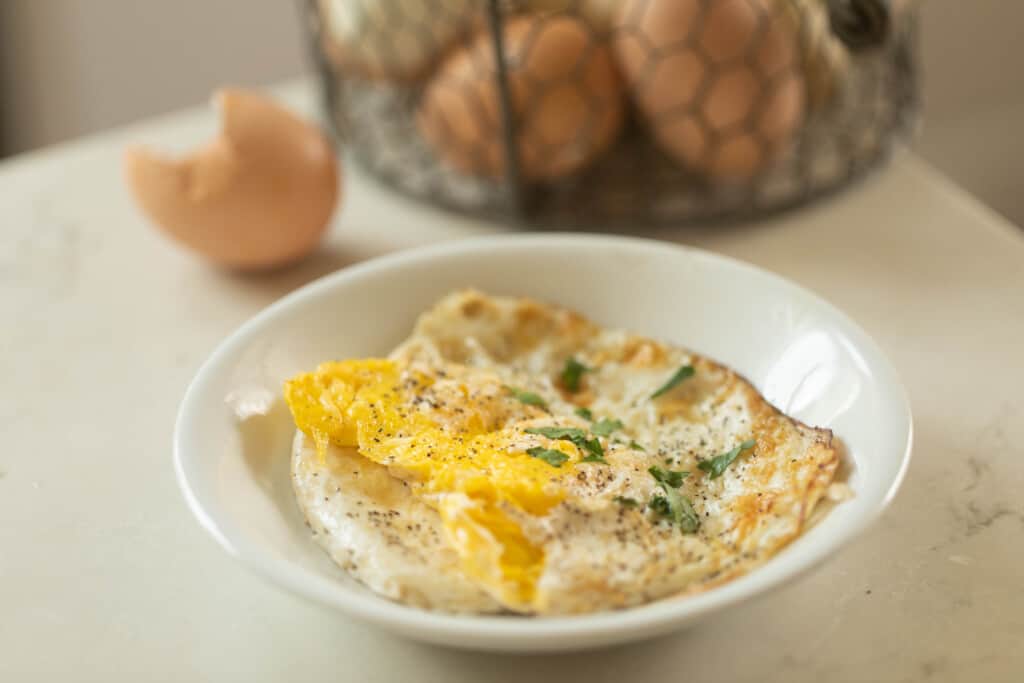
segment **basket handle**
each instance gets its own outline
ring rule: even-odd
[[[499,95],[502,136],[502,143],[505,159],[505,175],[506,189],[509,193],[510,205],[515,214],[522,218],[527,208],[518,146],[516,125],[504,45],[504,19],[499,0],[489,0],[487,4],[487,19],[496,66],[495,77]]]

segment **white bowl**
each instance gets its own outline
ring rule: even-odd
[[[219,346],[191,383],[180,409],[173,440],[176,471],[185,497],[196,517],[224,548],[251,569],[295,593],[412,638],[464,648],[516,651],[544,651],[580,649],[641,639],[674,630],[789,581],[829,557],[877,518],[896,493],[909,459],[912,427],[908,401],[894,370],[867,335],[835,308],[802,288],[755,267],[709,253],[645,240],[600,236],[549,234],[478,239],[393,254],[332,274],[293,293],[255,317]],[[384,354],[409,332],[416,316],[448,291],[470,285],[494,294],[530,296],[575,309],[604,325],[625,328],[686,346],[724,362],[748,377],[776,406],[807,423],[832,428],[848,449],[854,498],[843,503],[763,567],[710,592],[621,611],[574,617],[543,618],[450,616],[407,607],[377,596],[344,575],[312,541],[293,499],[288,471],[292,423],[280,396],[282,381],[327,359]]]

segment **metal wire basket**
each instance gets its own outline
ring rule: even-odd
[[[762,214],[801,204],[847,184],[886,158],[896,139],[909,130],[917,111],[916,18],[910,0],[306,0],[309,34],[321,78],[327,115],[339,140],[361,165],[393,187],[444,207],[531,223],[586,226],[695,221]]]

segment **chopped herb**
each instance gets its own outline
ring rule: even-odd
[[[647,506],[657,515],[670,519],[672,523],[680,527],[682,533],[694,533],[699,529],[700,523],[699,517],[693,508],[691,501],[674,489],[662,483],[661,486],[666,495],[653,495]]]
[[[629,447],[634,450],[638,450],[642,452],[646,452],[645,448],[634,440],[629,441]]]
[[[623,424],[619,419],[613,419],[603,418],[591,426],[592,433],[597,436],[608,436],[613,432],[622,428]]]
[[[591,463],[609,464],[602,455],[592,453],[585,456],[587,457],[582,458],[580,462]]]
[[[573,427],[541,427],[537,428],[528,428],[524,431],[529,434],[535,434],[547,437],[547,438],[574,441],[578,439],[583,441],[586,437],[586,432],[581,429]]]
[[[655,399],[670,391],[680,383],[695,374],[695,368],[691,365],[686,365],[681,367],[658,389],[649,398]]]
[[[631,508],[635,508],[639,506],[639,502],[632,498],[620,496],[616,496],[614,500],[624,507]]]
[[[591,410],[585,407],[579,407],[574,410],[575,414],[580,417],[589,421],[593,421],[593,414]]]
[[[589,439],[575,440],[572,442],[590,452],[591,456],[598,458],[603,462],[603,457],[604,451],[598,439],[596,438]]]
[[[527,433],[540,435],[552,439],[570,441],[579,448],[588,452],[592,455],[600,458],[605,454],[598,438],[587,438],[587,434],[582,429],[571,427],[541,427],[539,428],[529,428],[524,431]]]
[[[753,448],[756,444],[756,440],[749,440],[742,443],[732,450],[707,460],[701,461],[697,466],[702,470],[710,474],[710,478],[714,479],[720,477],[724,472],[738,457],[744,451]]]
[[[664,470],[656,466],[651,466],[648,471],[659,483],[667,485],[673,488],[678,488],[689,474],[689,471],[678,471]]]
[[[547,409],[547,405],[543,398],[537,394],[532,392],[526,391],[512,387],[506,387],[512,394],[515,399],[524,404],[539,407],[546,410]]]
[[[665,496],[654,495],[648,505],[655,513],[668,518],[685,533],[695,533],[699,527],[700,521],[689,499],[682,495],[677,490],[683,480],[690,473],[681,471],[666,471],[655,466],[648,469],[650,473],[657,481]]]
[[[583,374],[592,370],[572,357],[569,357],[566,361],[565,365],[561,373],[560,378],[563,385],[570,393],[575,393],[579,391],[580,387],[580,381]]]
[[[668,505],[673,522],[685,533],[695,533],[701,524],[698,516],[692,505],[691,501],[673,488],[669,487],[664,483],[660,483],[665,492]]]
[[[664,496],[655,494],[648,503],[648,507],[657,514],[664,517],[672,517],[671,509],[667,499]]]
[[[550,465],[554,467],[561,467],[562,463],[568,460],[569,456],[562,452],[557,450],[538,447],[527,449],[527,454],[535,458],[542,460]]]

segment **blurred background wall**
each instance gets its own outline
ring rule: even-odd
[[[0,0],[0,154],[13,154],[147,116],[206,101],[211,88],[224,83],[253,85],[273,82],[306,72],[305,47],[301,42],[299,0]],[[1024,174],[1024,40],[1019,37],[1024,21],[1024,0],[922,0],[926,115],[918,151],[952,177],[1015,222],[1024,226],[1024,192],[1019,188]]]
[[[269,83],[301,73],[306,67],[297,0],[0,0],[0,144],[4,153],[15,153],[155,114],[206,101],[212,88],[225,83],[252,84]]]

